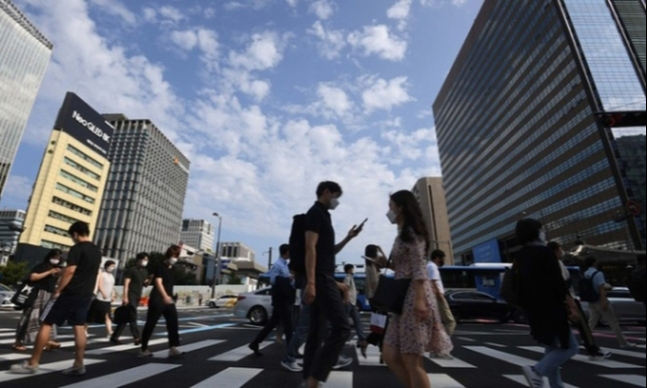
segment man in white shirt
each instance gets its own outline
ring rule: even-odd
[[[432,252],[431,259],[427,265],[427,272],[432,284],[438,305],[439,312],[440,312],[445,329],[450,336],[453,333],[456,326],[456,322],[444,296],[445,291],[443,283],[438,269],[444,265],[445,253],[441,250],[436,249]],[[433,354],[432,352],[431,357],[436,358],[452,359],[453,357],[449,354]]]
[[[433,284],[437,287],[440,292],[444,295],[444,286],[442,280],[440,276],[439,267],[442,267],[444,265],[445,253],[441,250],[434,250],[431,255],[431,259],[427,265],[427,269],[428,275]]]

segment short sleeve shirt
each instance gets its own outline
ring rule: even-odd
[[[57,277],[50,275],[38,281],[32,282],[30,283],[34,288],[43,290],[51,293],[54,291],[57,280]],[[30,274],[34,273],[39,274],[46,272],[52,269],[54,267],[48,262],[44,262],[37,265],[31,269]]]
[[[598,270],[594,267],[590,267],[584,272],[584,276],[587,278],[592,279],[593,286],[596,293],[599,294],[599,290],[601,286],[605,284],[606,282],[603,272]]]
[[[129,301],[131,300],[135,303],[137,303],[141,297],[143,286],[148,273],[144,268],[132,267],[127,269],[124,277],[130,280],[128,294]]]
[[[316,273],[321,274],[334,275],[335,269],[335,235],[331,220],[330,214],[323,204],[317,201],[309,210],[306,215],[305,230],[319,234],[316,249]]]
[[[153,301],[160,302],[162,301],[162,297],[155,283],[155,279],[161,278],[164,289],[168,296],[173,296],[174,277],[172,269],[166,263],[162,263],[153,271],[154,277],[153,290],[151,291],[150,298]]]
[[[444,287],[437,264],[431,261],[427,264],[427,271],[429,278],[432,281],[436,282],[437,285],[440,291],[444,294]]]
[[[101,262],[101,253],[98,247],[88,241],[75,244],[68,253],[67,262],[68,267],[73,265],[77,267],[68,285],[63,289],[62,293],[69,295],[88,297],[92,296],[96,282],[99,269]]]

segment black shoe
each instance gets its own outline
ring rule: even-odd
[[[262,356],[262,353],[259,351],[259,347],[258,343],[254,342],[253,342],[248,345],[248,346],[254,353],[257,356]]]
[[[109,340],[112,344],[118,345],[121,344],[121,341],[120,341],[116,338],[112,336],[111,336]]]

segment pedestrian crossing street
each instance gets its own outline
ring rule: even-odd
[[[273,378],[279,373],[283,373],[296,381],[300,379],[299,374],[283,370],[279,364],[283,346],[269,341],[260,344],[260,349],[271,352],[269,357],[256,358],[244,343],[230,339],[203,339],[183,344],[178,348],[186,354],[182,359],[167,359],[167,341],[166,337],[154,338],[149,342],[154,357],[140,360],[141,364],[124,369],[118,368],[113,372],[97,375],[92,370],[115,361],[106,356],[130,353],[135,357],[138,347],[132,344],[111,345],[107,340],[90,334],[85,362],[88,372],[84,380],[67,378],[65,387],[111,388],[136,383],[146,384],[148,380],[177,374],[188,368],[200,373],[187,373],[186,386],[223,388],[269,386],[266,374],[271,373]],[[500,377],[509,384],[495,384],[501,387],[518,387],[527,386],[525,379],[517,367],[534,364],[544,349],[537,346],[511,346],[488,342],[481,344],[466,341],[456,345],[453,354],[461,354],[451,359],[426,358],[426,370],[433,372],[428,374],[434,388],[452,388],[475,387],[475,384],[461,383],[467,374],[480,373],[484,365],[504,365],[506,371],[518,371],[518,373],[501,373]],[[564,367],[576,369],[584,365],[595,367],[597,386],[601,387],[630,386],[645,387],[645,350],[643,344],[639,350],[606,349],[614,353],[610,360],[592,361],[583,355],[578,355]],[[367,358],[362,357],[358,349],[353,346],[355,363],[345,369],[332,372],[324,387],[329,388],[363,387],[362,378],[368,373],[389,373],[385,365],[380,363],[379,349],[370,345],[367,351]],[[6,371],[10,364],[28,358],[28,353],[2,352],[0,356],[0,386],[11,383],[21,386],[31,386],[30,381],[44,375],[54,376],[71,365],[71,357],[56,362],[47,362],[47,352],[36,375],[21,375],[11,374]],[[13,339],[13,332],[8,329],[0,329],[0,340]],[[72,350],[75,343],[72,339],[61,341],[63,347]],[[188,357],[196,352],[200,352],[199,366],[195,366],[195,358]],[[565,378],[566,388],[573,388],[579,386]],[[349,341],[344,353],[348,355],[354,341]],[[253,366],[259,360],[265,360],[260,367]],[[483,387],[495,386],[484,383]]]

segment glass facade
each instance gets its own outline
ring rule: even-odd
[[[16,152],[51,55],[52,45],[9,0],[0,0],[0,153],[0,197],[14,160]]]
[[[517,220],[524,217],[538,217],[547,227],[549,237],[568,245],[582,239],[591,244],[617,248],[631,247],[626,221],[615,222],[614,215],[623,205],[595,116],[582,74],[557,1],[540,1],[532,0],[502,1],[486,0],[433,105],[437,136],[454,250],[457,261],[470,261],[472,248],[491,239],[500,240],[503,255],[507,257],[515,248],[514,227]],[[636,98],[632,91],[603,88],[606,104],[613,103],[612,98]]]

